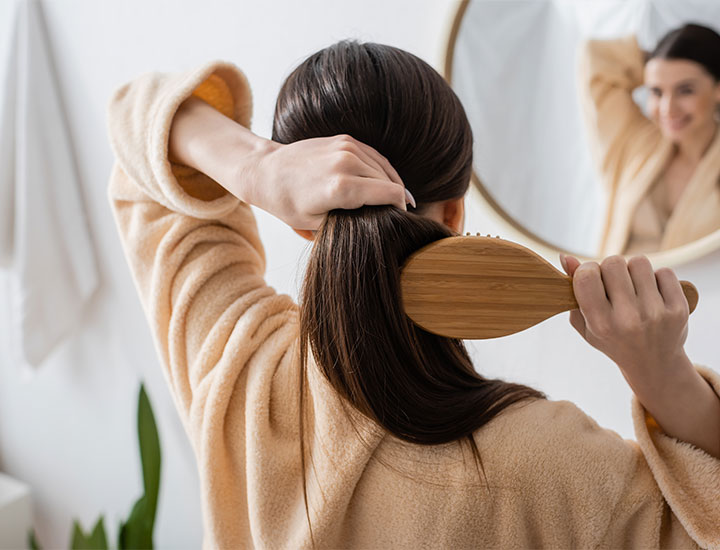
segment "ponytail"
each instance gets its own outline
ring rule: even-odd
[[[420,444],[439,444],[472,437],[473,433],[508,406],[523,399],[544,397],[539,392],[527,387],[485,378],[476,372],[462,341],[432,334],[413,324],[403,311],[399,270],[410,254],[429,243],[453,235],[448,228],[429,219],[391,207],[367,207],[356,210],[331,212],[316,237],[307,269],[302,295],[301,320],[301,353],[304,361],[309,346],[320,370],[330,383],[352,406],[402,440]]]
[[[305,475],[304,402],[307,361],[311,351],[319,370],[346,402],[401,440],[426,445],[468,441],[480,473],[483,464],[472,434],[511,404],[530,398],[544,398],[541,393],[528,387],[485,378],[476,372],[462,341],[433,335],[414,325],[405,314],[402,305],[400,270],[409,255],[427,244],[452,235],[448,228],[420,215],[388,207],[364,207],[354,211],[332,210],[316,235],[303,286],[300,313],[300,450],[306,515],[314,547]],[[379,151],[390,162],[416,200],[418,214],[434,203],[464,196],[471,178],[473,145],[472,132],[464,110],[455,93],[429,64],[409,53],[387,45],[341,41],[310,56],[287,77],[278,95],[271,139],[282,144],[309,138],[347,134]]]

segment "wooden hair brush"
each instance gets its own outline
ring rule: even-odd
[[[421,249],[410,256],[403,266],[401,276],[402,297],[405,311],[414,323],[428,331],[442,336],[464,339],[483,339],[499,337],[519,332],[559,313],[577,308],[571,277],[561,272],[536,253],[521,245],[498,238],[475,236],[460,236],[441,239]],[[692,283],[680,281],[691,313],[698,303],[698,291]]]

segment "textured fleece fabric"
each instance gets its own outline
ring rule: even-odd
[[[265,257],[251,209],[203,174],[168,161],[168,136],[173,116],[181,102],[194,93],[242,125],[250,124],[251,98],[245,75],[229,63],[214,62],[183,74],[147,74],[120,88],[111,99],[109,118],[110,137],[117,160],[111,176],[109,194],[120,235],[172,395],[196,455],[201,485],[205,548],[298,548],[312,545],[304,501],[299,421],[298,307],[287,295],[278,295],[263,279]],[[343,404],[309,360],[305,433],[307,493],[315,547],[398,548],[591,548],[720,547],[720,460],[663,434],[636,401],[631,405],[638,442],[626,441],[599,426],[570,402],[534,400],[512,406],[474,434],[488,481],[481,482],[470,451],[458,443],[426,447],[402,442]],[[720,391],[720,375],[701,367],[701,374]]]
[[[657,125],[646,117],[633,99],[632,91],[643,84],[644,55],[633,36],[611,40],[592,40],[585,43],[581,54],[579,67],[581,98],[593,154],[599,166],[600,174],[608,193],[608,208],[599,252],[600,256],[625,253],[633,224],[652,226],[657,223],[657,207],[648,197],[654,183],[658,181],[674,152],[674,144],[663,136]],[[716,136],[697,167],[670,216],[654,251],[678,247],[698,239],[720,229],[720,131]]]

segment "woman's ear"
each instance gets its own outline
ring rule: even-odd
[[[465,213],[464,204],[464,196],[457,199],[453,199],[445,201],[443,207],[443,223],[457,233],[462,233],[464,225],[464,217]]]
[[[293,227],[293,231],[297,233],[300,236],[309,241],[313,241],[314,239],[314,233],[312,230],[302,229],[294,229]]]

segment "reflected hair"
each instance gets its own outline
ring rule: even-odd
[[[658,43],[656,47],[648,56],[648,60],[655,58],[673,60],[688,60],[700,64],[716,81],[720,81],[720,36],[714,29],[695,23],[689,23],[667,33]]]
[[[429,333],[414,324],[403,311],[399,270],[410,254],[430,243],[454,234],[448,227],[420,215],[429,203],[463,197],[469,185],[472,167],[472,133],[461,102],[443,78],[424,61],[405,51],[385,45],[343,40],[310,56],[291,73],[280,90],[275,111],[272,140],[285,144],[305,139],[346,134],[370,146],[388,159],[416,199],[417,207],[406,212],[392,206],[365,206],[354,210],[331,210],[315,236],[302,288],[300,303],[300,336],[301,384],[304,389],[310,349],[321,373],[346,402],[399,439],[427,446],[466,440],[481,468],[483,464],[472,434],[513,403],[545,396],[529,387],[486,378],[476,372],[463,342]],[[301,449],[303,419],[301,398]]]

